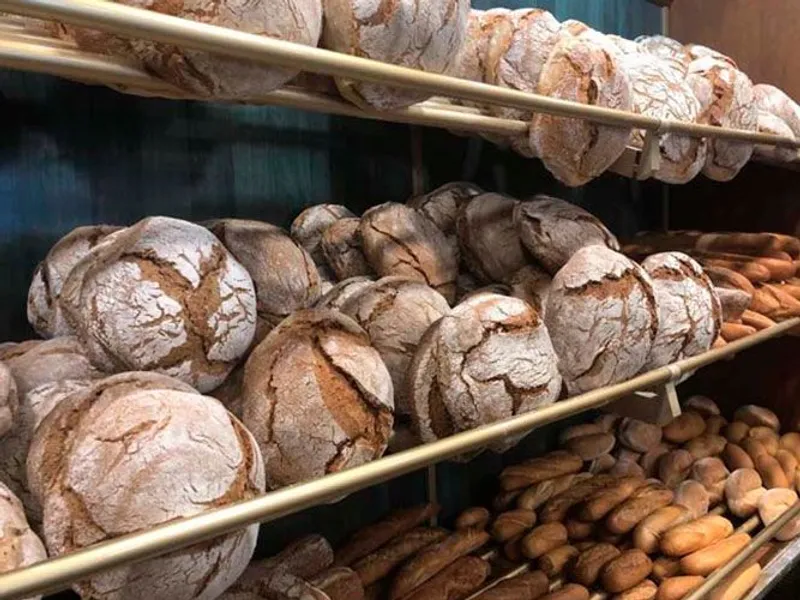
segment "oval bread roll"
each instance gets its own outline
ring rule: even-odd
[[[538,512],[541,522],[545,523],[565,520],[569,511],[575,506],[587,498],[594,492],[598,490],[613,486],[617,482],[617,478],[607,474],[600,474],[579,482],[573,485],[568,489],[550,499]]]
[[[750,456],[754,463],[755,463],[760,456],[764,455],[769,456],[769,454],[764,444],[759,439],[748,437],[741,441],[741,448]]]
[[[699,587],[704,582],[704,578],[699,576],[675,576],[663,580],[659,586],[658,592],[656,596],[656,600],[681,600],[686,596]]]
[[[718,405],[711,399],[705,396],[695,395],[686,400],[682,405],[685,410],[691,410],[698,413],[705,418],[712,416],[718,416],[721,414]]]
[[[789,432],[781,436],[779,443],[780,448],[787,450],[793,453],[796,459],[800,460],[800,433],[796,432]]]
[[[685,443],[692,439],[701,435],[705,432],[706,425],[705,421],[701,415],[695,412],[689,411],[683,413],[674,419],[668,424],[663,427],[663,435],[665,440],[672,443],[681,444]]]
[[[580,456],[585,461],[590,461],[595,459],[602,455],[610,453],[616,443],[616,439],[612,434],[603,432],[603,433],[590,434],[570,439],[565,445],[566,448]]]
[[[766,491],[760,498],[758,502],[758,512],[764,525],[767,526],[779,518],[785,512],[793,507],[798,501],[798,496],[795,491],[786,489],[772,489]],[[775,536],[778,541],[788,541],[793,539],[800,535],[800,517],[795,517],[786,524]]]
[[[588,471],[593,474],[606,473],[613,469],[617,461],[612,454],[606,454],[600,456],[591,462],[588,468]]]
[[[670,504],[674,496],[673,492],[659,483],[649,483],[639,489],[627,500],[611,512],[605,521],[607,529],[612,533],[620,535],[625,534],[634,529],[643,519],[662,507]]]
[[[588,589],[584,586],[572,583],[567,583],[562,587],[539,598],[539,600],[589,600],[590,594]]]
[[[789,481],[780,464],[775,458],[766,454],[762,454],[755,459],[756,469],[761,476],[764,485],[767,489],[782,488],[789,488]]]
[[[560,523],[548,523],[536,527],[522,538],[520,543],[522,554],[529,559],[534,560],[555,549],[567,544],[568,537],[567,528]]]
[[[655,600],[658,589],[658,586],[651,580],[647,579],[639,584],[615,596],[614,595],[614,600]]]
[[[758,440],[764,447],[767,454],[774,457],[779,447],[779,436],[776,431],[768,427],[760,426],[751,427],[748,433],[748,437]]]
[[[574,519],[568,519],[565,523],[569,540],[572,542],[582,541],[593,537],[596,533],[596,524],[591,522],[585,522]]]
[[[575,473],[581,470],[584,462],[576,454],[566,451],[555,451],[542,456],[529,460],[522,464],[507,467],[500,473],[500,485],[505,491],[510,491],[536,484],[543,481]]]
[[[759,499],[766,490],[762,485],[762,479],[756,470],[749,468],[742,468],[732,472],[725,484],[725,497],[728,508],[736,517],[747,518],[756,512]]]
[[[692,466],[694,462],[694,458],[688,450],[678,449],[663,455],[659,460],[658,475],[659,479],[669,488],[674,488],[686,479],[689,475]]]
[[[722,456],[729,470],[733,471],[744,468],[755,469],[755,464],[749,454],[737,444],[732,443],[728,443],[723,451]]]
[[[645,553],[638,549],[632,549],[624,552],[619,556],[606,564],[603,568],[600,577],[602,585],[608,592],[619,593],[634,587],[643,581],[650,575],[652,568],[652,562]]]
[[[684,557],[680,561],[681,571],[687,575],[696,575],[707,576],[732,559],[750,543],[751,537],[746,533],[735,533],[729,537],[719,541]]]
[[[696,551],[727,537],[733,532],[733,526],[729,520],[717,515],[707,515],[693,521],[676,526],[665,533],[660,541],[660,548],[665,555],[673,557],[681,557]]]
[[[701,483],[705,488],[709,495],[709,504],[713,506],[721,502],[724,496],[724,489],[725,483],[730,473],[723,462],[719,458],[713,457],[708,457],[695,462],[691,471],[691,478]]]
[[[654,579],[659,582],[663,582],[666,579],[680,575],[681,571],[679,560],[662,556],[660,556],[654,560],[652,574]]]
[[[581,553],[575,546],[565,544],[549,551],[540,557],[538,561],[538,566],[549,578],[553,578],[563,573],[565,569],[571,562],[575,558]]]
[[[758,582],[761,574],[762,568],[758,562],[738,568],[709,595],[709,600],[740,600],[745,597],[748,593]]]
[[[725,438],[721,436],[706,433],[691,440],[686,444],[685,448],[691,453],[695,460],[697,460],[720,455],[727,444]]]
[[[536,510],[552,497],[567,489],[576,478],[575,474],[570,474],[539,482],[529,487],[522,492],[517,499],[517,508],[529,510]]]
[[[653,554],[658,551],[662,535],[671,528],[681,524],[689,522],[693,518],[692,513],[689,509],[681,505],[670,505],[662,507],[643,519],[636,527],[633,534],[633,542],[634,546],[648,554]]]
[[[726,426],[724,436],[730,443],[739,444],[747,437],[749,431],[750,425],[742,421],[735,420]]]
[[[691,512],[694,520],[708,513],[709,505],[709,495],[705,487],[699,482],[692,480],[688,480],[683,482],[676,488],[673,502],[677,505],[685,506]]]
[[[600,424],[594,423],[584,423],[565,428],[559,435],[559,444],[563,446],[572,439],[592,434],[603,433],[609,433],[609,431]]]
[[[727,420],[723,417],[719,415],[714,415],[706,417],[706,434],[715,435],[721,435],[725,426],[728,424]]]
[[[465,510],[458,516],[455,522],[455,528],[458,530],[472,528],[485,529],[491,520],[491,513],[484,507],[473,507]]]
[[[634,451],[638,452],[645,453],[659,446],[662,439],[662,428],[657,425],[648,423],[635,419],[624,419],[619,427],[618,434],[618,438],[621,444]]]
[[[616,558],[620,556],[621,552],[617,548],[610,544],[604,543],[599,543],[584,551],[577,557],[571,569],[571,578],[576,582],[587,587],[593,586],[598,579],[603,568],[607,564]]]
[[[494,539],[499,542],[504,542],[521,534],[532,528],[536,523],[537,518],[535,512],[520,509],[516,509],[502,513],[496,517],[490,531]]]
[[[794,488],[796,481],[797,471],[799,464],[795,456],[787,450],[780,449],[776,452],[775,457],[782,469],[787,479],[788,486],[790,489]]]
[[[656,477],[660,460],[663,456],[670,452],[670,446],[661,442],[660,444],[649,451],[643,454],[639,461],[640,464],[646,477]]]
[[[627,459],[625,460],[617,460],[613,466],[608,472],[608,474],[618,477],[637,477],[644,480],[645,474],[644,469],[637,463],[632,460]]]
[[[602,489],[595,492],[586,499],[581,506],[577,514],[582,521],[591,522],[598,521],[602,519],[612,510],[629,498],[644,483],[641,478],[633,477],[621,478],[618,483],[606,489]]]
[[[763,426],[768,427],[776,431],[780,430],[780,423],[776,414],[772,411],[764,407],[753,405],[746,405],[738,408],[734,414],[734,419],[744,423],[751,427]]]

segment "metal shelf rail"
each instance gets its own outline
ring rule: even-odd
[[[268,493],[257,498],[223,507],[189,518],[177,520],[146,531],[117,538],[18,570],[0,575],[0,600],[14,600],[65,589],[72,583],[95,573],[165,554],[257,523],[265,523],[340,498],[345,495],[508,438],[528,433],[537,428],[582,412],[603,407],[639,392],[669,387],[688,374],[773,338],[786,334],[800,325],[800,318],[794,318],[722,347],[640,375],[625,382],[592,391],[532,412],[465,432],[380,459],[362,466]],[[630,402],[637,403],[642,399],[634,396]]]

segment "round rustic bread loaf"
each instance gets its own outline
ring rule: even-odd
[[[565,265],[575,252],[584,246],[600,244],[619,251],[620,247],[618,240],[598,218],[580,207],[563,200],[540,194],[529,200],[517,204],[514,210],[513,216],[521,241],[538,262],[552,275]]]
[[[795,140],[795,135],[787,123],[773,114],[760,109],[757,112],[757,132],[771,135],[775,135]],[[763,144],[755,145],[754,152],[758,155],[771,159],[781,161],[790,162],[796,159],[798,154],[797,150],[793,148],[783,148],[779,146],[775,146]]]
[[[460,211],[457,222],[457,231],[463,259],[469,270],[484,283],[508,281],[523,267],[529,262],[513,220],[514,209],[518,201],[512,198],[496,193],[485,193],[471,199]]]
[[[646,361],[658,330],[658,316],[652,280],[643,269],[622,255],[604,246],[594,245],[579,249],[569,261],[554,277],[545,312],[545,319],[559,362],[559,368],[571,394],[577,394],[625,380],[639,372]]]
[[[27,302],[27,318],[34,330],[41,336],[46,338],[69,335],[73,333],[63,316],[59,301],[63,284],[73,267],[93,248],[108,235],[121,228],[103,225],[77,227],[59,240],[50,250],[43,261],[36,267],[29,290]]]
[[[370,345],[368,335],[354,320],[338,312],[324,309],[311,309],[297,312],[284,321],[257,346],[246,363],[243,391],[244,422],[257,440],[265,459],[268,488],[273,489],[363,464],[381,456],[386,448],[393,424],[393,389],[390,376],[377,351]]]
[[[521,299],[529,303],[537,312],[541,316],[543,316],[549,290],[552,280],[551,276],[538,266],[534,265],[527,265],[515,273],[510,280],[511,291],[510,295]]]
[[[633,106],[630,79],[624,71],[611,43],[599,43],[597,36],[583,34],[576,38],[565,34],[550,54],[539,79],[539,93],[550,97],[592,105],[630,111]],[[625,150],[631,133],[630,129],[605,126],[581,119],[568,118],[536,112],[531,122],[530,133],[530,145],[549,171],[558,179],[570,187],[583,185],[609,168]]]
[[[365,276],[358,276],[345,279],[335,285],[317,301],[314,308],[340,310],[350,298],[375,282],[373,278]]]
[[[404,415],[412,414],[406,384],[408,366],[423,335],[433,323],[448,313],[450,309],[446,299],[432,288],[420,282],[400,277],[386,277],[363,289],[348,300],[342,307],[342,312],[351,317],[366,330],[372,344],[381,356],[391,377],[394,389],[395,412]]]
[[[5,364],[0,361],[0,439],[11,430],[15,423],[19,407],[18,392],[17,387],[11,372]]]
[[[47,555],[44,546],[39,538],[29,526],[21,502],[10,489],[0,482],[0,574],[23,568],[46,559]],[[41,596],[28,597],[28,600],[39,600]]]
[[[705,56],[695,60],[690,64],[687,80],[701,104],[701,111],[697,122],[728,128],[756,131],[758,124],[758,115],[752,81],[747,76],[733,66],[712,56]],[[749,160],[753,152],[753,144],[719,139],[710,140],[708,154],[703,172],[708,178],[719,181],[727,181],[733,178]]]
[[[671,63],[681,65],[683,74],[687,72],[689,64],[694,60],[691,55],[681,42],[665,36],[657,35],[652,36],[638,36],[635,41],[644,51],[657,56],[663,60],[669,60]]]
[[[789,128],[794,136],[800,136],[800,106],[789,97],[786,93],[774,86],[766,84],[756,84],[753,89],[756,106],[759,110],[764,111],[777,117],[783,121]]]
[[[397,203],[386,203],[370,209],[363,214],[360,229],[365,254],[370,265],[381,276],[398,275],[425,283],[441,294],[450,302],[455,301],[456,283],[458,272],[458,256],[455,248],[449,244],[445,235],[433,222],[408,206]]]
[[[422,441],[428,442],[462,431],[536,409],[554,402],[561,392],[561,379],[557,367],[557,361],[547,330],[537,314],[527,303],[516,298],[484,293],[473,297],[457,306],[428,330],[421,340],[409,369],[409,388],[414,426]],[[509,440],[494,447],[501,451],[517,440]]]
[[[69,34],[82,49],[103,53],[134,54],[147,69],[173,84],[196,94],[241,99],[257,97],[280,87],[298,74],[296,70],[272,67],[247,61],[145,40],[129,40],[97,31],[69,27]],[[322,27],[322,0],[271,0],[239,3],[223,2],[208,3],[195,0],[178,0],[167,3],[143,2],[139,0],[113,0],[119,3],[148,9],[191,20],[263,36],[311,46],[318,45]]]
[[[67,319],[74,328],[92,363],[106,372],[133,370],[157,371],[177,377],[204,392],[219,386],[250,345],[256,329],[256,298],[252,280],[245,269],[207,229],[191,223],[166,217],[150,217],[114,235],[113,241],[99,245],[75,266],[64,285],[61,301]]]
[[[129,381],[114,386],[110,377],[84,392],[78,392],[61,401],[37,429],[29,460],[29,478],[44,506],[44,536],[51,555],[64,554],[117,536],[138,532],[178,518],[195,515],[226,504],[255,497],[264,491],[263,463],[255,439],[217,400],[194,393],[161,387],[143,390],[137,374],[125,374]],[[185,599],[216,598],[237,579],[247,565],[255,547],[258,525],[161,557],[99,574],[73,585],[81,596],[102,599]],[[176,381],[174,387],[186,387]],[[30,477],[35,470],[38,480]]]
[[[342,218],[327,227],[322,234],[321,245],[326,262],[333,271],[339,281],[355,277],[373,275],[373,271],[367,262],[363,248],[363,242],[360,230],[360,218]]]
[[[291,235],[311,256],[317,264],[325,264],[326,262],[321,245],[322,235],[327,228],[338,220],[345,218],[353,218],[357,216],[344,206],[335,204],[320,204],[304,209],[292,222],[290,230]]]
[[[340,52],[436,73],[445,73],[452,67],[464,41],[470,4],[469,0],[428,0],[422,4],[415,0],[398,0],[387,6],[361,0],[324,0],[324,14],[323,44],[326,48]],[[417,91],[392,88],[377,84],[337,78],[336,83],[343,96],[354,103],[384,110],[408,106],[426,99],[430,94]]]
[[[261,339],[278,323],[296,310],[312,306],[320,297],[320,277],[310,254],[281,228],[264,222],[235,219],[223,219],[206,224],[238,262],[245,267],[253,280],[256,294],[257,324],[257,340]]]
[[[470,199],[483,193],[479,187],[469,182],[451,182],[440,187],[427,194],[412,198],[407,202],[408,206],[415,209],[433,222],[445,235],[452,246],[458,251],[458,244],[456,226],[458,214],[462,206]]]
[[[641,265],[652,279],[658,311],[658,332],[644,369],[654,369],[709,350],[719,334],[722,323],[721,305],[712,283],[699,264],[689,256],[679,252],[667,252],[649,256]]]

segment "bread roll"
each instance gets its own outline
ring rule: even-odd
[[[600,424],[594,423],[583,423],[571,426],[565,429],[560,433],[558,438],[559,444],[563,446],[572,439],[588,435],[600,433],[608,433],[609,431]]]
[[[542,596],[540,596],[539,600],[589,600],[590,595],[588,589],[584,586],[572,583],[567,583],[558,589]]]
[[[282,600],[333,600],[325,592],[296,575],[286,571],[277,569],[266,573],[259,579],[243,582],[241,578],[221,596],[219,600],[264,600],[276,598]],[[249,575],[246,571],[245,576]]]
[[[776,87],[768,84],[756,84],[753,88],[756,107],[760,110],[780,119],[794,136],[800,136],[800,107],[785,93]]]
[[[542,269],[535,265],[527,265],[515,273],[510,280],[511,295],[521,299],[529,303],[543,317],[550,288],[553,279]]]
[[[659,586],[658,592],[656,596],[656,600],[681,600],[687,596],[704,582],[704,578],[700,576],[673,576],[663,580]]]
[[[776,414],[772,411],[766,408],[754,405],[746,405],[738,408],[734,415],[735,421],[743,422],[750,427],[756,427],[761,426],[771,428],[777,432],[780,428],[780,423]]]
[[[362,583],[366,587],[386,577],[397,567],[410,557],[427,546],[441,541],[449,534],[445,529],[436,528],[418,527],[397,535],[384,544],[379,544],[391,530],[399,530],[406,518],[414,513],[406,512],[384,521],[382,528],[365,528],[360,536],[353,538],[350,544],[337,553],[337,563],[351,562],[353,570],[357,573]],[[353,562],[352,558],[361,554],[369,548],[374,548],[376,544],[380,546]]]
[[[484,583],[490,574],[491,568],[488,562],[475,556],[465,556],[446,567],[428,581],[421,585],[408,595],[403,597],[409,600],[460,600],[476,590]]]
[[[719,458],[713,457],[708,457],[696,461],[692,466],[690,477],[694,480],[700,482],[708,492],[709,496],[709,504],[713,506],[721,502],[724,496],[724,489],[725,483],[730,473],[723,462]]]
[[[73,268],[62,289],[61,303],[68,321],[73,327],[93,364],[104,371],[153,370],[180,378],[201,391],[209,391],[220,384],[249,347],[255,333],[256,298],[252,280],[246,271],[211,233],[198,225],[166,217],[150,217],[120,232],[94,248]]]
[[[567,449],[579,455],[585,461],[590,461],[595,459],[602,455],[610,453],[616,442],[615,437],[608,433],[597,433],[571,439],[566,444]]]
[[[539,93],[550,97],[604,107],[628,110],[633,108],[631,83],[611,45],[600,44],[594,36],[563,37],[550,54],[539,79]],[[557,179],[570,186],[580,186],[601,174],[612,165],[625,149],[630,133],[629,129],[604,126],[587,121],[539,113],[534,113],[530,130],[530,144],[537,156],[541,157],[546,167]]]
[[[777,116],[769,112],[762,110],[757,104],[757,132],[778,136],[794,140],[796,140],[796,136],[786,122]],[[776,161],[791,162],[795,160],[798,156],[797,149],[765,144],[757,144],[754,149],[754,153],[759,156]]]
[[[565,520],[570,509],[584,500],[597,490],[609,488],[616,484],[619,479],[606,474],[602,474],[574,483],[566,490],[550,499],[540,510],[538,515],[541,522],[546,523]],[[501,476],[501,485],[505,484],[503,477],[511,477],[508,467]]]
[[[760,579],[762,568],[757,562],[748,565],[749,561],[739,567],[723,580],[717,588],[713,590],[709,597],[710,600],[740,600],[748,595],[751,589],[753,589]]]
[[[528,510],[534,511],[541,506],[553,496],[560,493],[569,487],[572,483],[575,477],[572,473],[555,478],[546,480],[533,484],[522,492],[517,499],[517,508]]]
[[[300,538],[291,543],[276,555],[260,561],[253,561],[248,567],[232,589],[249,589],[263,579],[272,572],[279,570],[284,571],[301,578],[310,579],[330,569],[334,559],[333,549],[327,539],[318,534],[311,534]]]
[[[646,453],[660,445],[662,437],[662,431],[661,427],[635,419],[624,419],[620,425],[618,431],[618,438],[621,444],[637,452]]]
[[[674,496],[673,492],[660,483],[650,483],[639,488],[630,498],[611,512],[605,521],[606,527],[611,533],[621,535],[630,532],[645,518],[659,509],[671,503]]]
[[[719,415],[713,415],[706,418],[706,434],[715,435],[722,435],[724,427],[728,425],[727,419]]]
[[[452,68],[465,38],[470,3],[466,0],[437,0],[426,3],[424,11],[412,0],[401,0],[387,10],[355,0],[324,0],[325,17],[322,41],[326,48],[348,54],[436,73],[443,73]],[[379,84],[336,78],[336,84],[343,96],[356,104],[384,110],[405,107],[426,99],[428,94],[413,90],[390,88]]]
[[[687,480],[678,485],[675,491],[674,504],[683,506],[690,510],[693,518],[696,519],[708,513],[710,501],[708,492],[702,484],[693,480]]]
[[[619,556],[608,563],[603,567],[600,578],[603,586],[609,593],[620,593],[637,585],[643,581],[649,576],[652,569],[652,562],[645,553],[638,549],[632,549],[624,552]]]
[[[494,539],[499,542],[505,542],[522,534],[533,527],[536,523],[537,517],[535,512],[522,509],[517,509],[502,513],[496,517],[491,527],[491,533]]]
[[[443,233],[435,224],[412,208],[399,203],[386,203],[370,209],[362,215],[360,230],[365,255],[371,267],[381,276],[398,275],[425,283],[443,295],[448,301],[453,302],[455,298],[458,269],[458,255]]]
[[[782,488],[789,488],[789,481],[780,464],[775,458],[767,454],[763,454],[756,457],[755,462],[756,468],[762,479],[764,485],[767,489]]]
[[[658,473],[658,477],[668,488],[675,488],[689,476],[690,471],[695,459],[688,450],[678,449],[670,452],[664,455],[659,459]]]
[[[371,277],[374,272],[368,263],[364,253],[362,236],[360,228],[361,222],[358,218],[343,218],[334,222],[323,231],[321,241],[321,246],[326,262],[340,281],[351,278],[367,276]]]
[[[50,250],[44,259],[35,269],[28,294],[27,305],[27,318],[34,330],[41,336],[47,338],[72,335],[74,332],[64,317],[59,301],[63,285],[73,267],[101,241],[110,234],[120,229],[119,227],[104,225],[94,225],[75,228],[59,240]]]
[[[652,581],[646,578],[646,580],[628,590],[614,596],[614,600],[655,600],[658,589],[658,586]]]
[[[684,402],[682,404],[684,409],[696,412],[705,418],[712,416],[716,416],[720,415],[720,410],[718,405],[711,399],[706,396],[698,395],[694,395]]]
[[[540,557],[538,561],[538,566],[548,577],[552,578],[562,574],[574,558],[575,558],[581,553],[576,547],[566,544],[549,551]]]
[[[238,219],[222,219],[206,223],[207,227],[217,236],[226,248],[247,270],[253,280],[257,299],[258,335],[259,341],[277,324],[296,310],[311,307],[320,297],[320,277],[311,255],[297,242],[281,229],[268,223]]]
[[[374,283],[374,279],[368,276],[358,276],[345,279],[336,284],[317,301],[314,308],[340,310],[350,298]]]
[[[598,579],[605,566],[613,560],[620,556],[621,552],[611,544],[603,543],[599,543],[581,553],[575,561],[571,569],[571,579],[576,582],[587,587],[593,586]]]
[[[626,478],[621,478],[616,484],[604,489],[597,490],[588,497],[582,504],[576,515],[583,521],[590,522],[598,521],[602,519],[610,512],[629,498],[639,488],[643,485],[643,480],[637,477],[630,477]]]
[[[129,374],[100,382],[86,393],[79,392],[62,401],[38,428],[29,459],[29,467],[38,471],[40,496],[44,509],[44,533],[50,555],[64,554],[118,536],[134,533],[183,517],[191,516],[229,503],[254,498],[264,492],[263,462],[253,437],[217,400],[165,387],[143,390],[141,381]],[[100,598],[186,599],[218,596],[242,574],[255,548],[258,525],[153,559],[98,574],[73,585],[79,594]],[[123,447],[136,450],[122,453],[119,440],[124,439]],[[191,482],[182,485],[188,472],[192,474]]]
[[[536,527],[525,535],[522,539],[520,543],[522,554],[527,558],[532,560],[536,559],[553,550],[567,544],[568,536],[567,527],[560,523],[548,523]]]
[[[748,433],[748,438],[752,438],[758,440],[763,447],[765,452],[771,456],[775,455],[779,448],[779,436],[776,431],[768,427],[758,426],[755,427],[751,427]]]
[[[706,425],[704,419],[697,413],[691,411],[687,411],[675,418],[663,428],[663,436],[665,440],[672,443],[681,444],[685,443],[692,439],[701,435],[705,432]]]
[[[588,468],[588,472],[592,474],[605,473],[610,472],[616,465],[618,461],[612,454],[604,454],[591,461]]]
[[[725,497],[727,505],[732,514],[741,518],[746,518],[755,513],[759,499],[766,490],[762,485],[762,480],[758,472],[749,468],[741,468],[733,472],[726,482],[725,487]]]
[[[10,489],[0,482],[0,534],[0,574],[22,568],[47,559],[47,554],[41,541],[34,531],[29,527],[22,504]],[[39,600],[41,596],[30,597],[30,600]]]
[[[587,246],[578,251],[554,277],[545,313],[545,318],[559,362],[559,367],[570,392],[576,394],[622,381],[636,374],[644,365],[657,332],[658,320],[652,282],[643,269],[622,255],[602,246]],[[599,322],[605,323],[603,327],[596,327]]]
[[[529,262],[515,225],[513,216],[517,201],[509,197],[493,193],[486,193],[472,198],[462,207],[457,220],[457,233],[464,260],[470,271],[483,282],[504,282],[509,280]]]
[[[775,457],[787,479],[788,487],[791,489],[795,487],[797,475],[798,466],[800,466],[796,457],[790,452],[786,450],[780,449],[776,452]]]
[[[654,579],[660,583],[666,580],[666,579],[675,577],[681,574],[680,561],[677,559],[660,556],[654,560],[652,574]]]
[[[535,600],[547,593],[549,586],[549,582],[546,574],[541,571],[531,571],[501,581],[493,587],[477,596],[475,600]]]
[[[727,537],[733,533],[733,526],[729,520],[717,515],[706,515],[700,518],[672,528],[663,535],[660,544],[661,551],[666,555],[673,557],[681,557],[706,547],[718,541]]]
[[[393,403],[391,378],[377,351],[370,345],[367,334],[350,318],[331,310],[312,309],[297,312],[274,329],[255,349],[246,363],[243,391],[243,414],[245,423],[258,442],[267,464],[267,486],[272,489],[362,464],[382,455],[387,445],[393,422]]]
[[[785,512],[793,507],[798,501],[798,495],[794,490],[784,489],[769,489],[758,499],[758,514],[766,527],[776,520]],[[800,517],[795,517],[788,522],[783,528],[778,531],[775,537],[779,541],[788,541],[793,539],[800,535]]]
[[[746,533],[735,533],[729,537],[681,558],[680,564],[682,571],[687,575],[696,575],[707,576],[731,560],[751,542],[751,537]]]
[[[796,432],[788,432],[779,438],[779,448],[790,451],[800,461],[800,433]]]
[[[341,311],[352,318],[362,326],[369,336],[371,343],[380,354],[392,379],[396,412],[405,415],[412,415],[406,383],[408,368],[420,340],[431,324],[449,312],[447,301],[442,295],[423,283],[401,277],[386,277],[354,294],[342,307]]]
[[[330,600],[364,600],[364,591],[362,583],[356,574],[350,569],[346,567],[336,567],[315,576],[309,581],[309,584],[325,593]]]
[[[662,535],[671,528],[689,521],[693,518],[692,512],[685,506],[674,504],[658,509],[640,521],[633,532],[633,545],[647,554],[655,554],[658,550]]]
[[[534,310],[522,300],[493,294],[484,294],[462,303],[433,325],[422,338],[408,371],[413,423],[421,439],[427,442],[551,404],[560,396],[561,378],[557,369],[557,359],[545,327]],[[517,441],[508,440],[496,445],[495,449],[506,449]]]
[[[344,206],[335,204],[321,204],[305,208],[292,222],[290,230],[291,236],[304,248],[317,264],[325,264],[326,262],[321,243],[323,233],[331,225],[342,218],[353,218],[357,216]]]
[[[715,290],[720,300],[722,311],[722,317],[724,322],[732,322],[741,319],[742,315],[747,311],[752,301],[752,295],[742,290],[736,289],[729,289],[716,286]]]
[[[639,461],[639,463],[646,477],[653,477],[657,476],[660,459],[666,454],[671,451],[669,446],[665,443],[661,443],[649,451],[643,454]],[[658,428],[660,432],[662,428]]]
[[[704,434],[687,442],[685,448],[691,453],[695,460],[703,459],[708,457],[717,456],[721,454],[727,444],[725,438],[718,435]]]
[[[749,425],[741,421],[734,420],[726,426],[724,434],[729,443],[736,444],[740,444],[748,435],[750,427]]]

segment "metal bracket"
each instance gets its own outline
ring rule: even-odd
[[[648,179],[660,168],[661,159],[660,150],[660,140],[661,134],[648,130],[645,135],[644,144],[640,154],[636,172],[636,179],[641,181]]]
[[[671,381],[654,390],[640,391],[614,401],[604,406],[602,410],[623,416],[663,426],[681,414],[680,406],[674,382]]]

